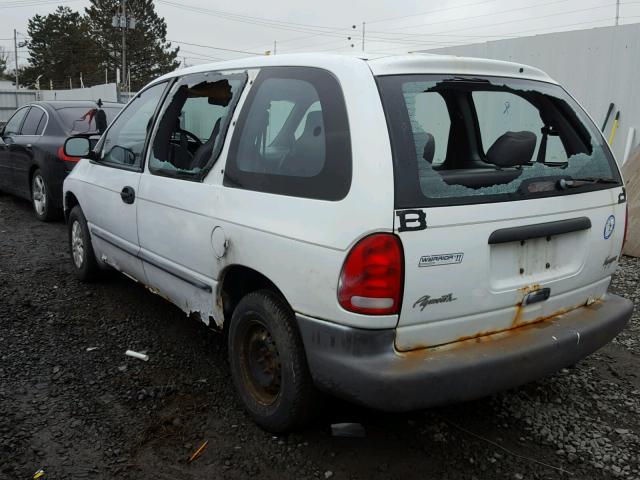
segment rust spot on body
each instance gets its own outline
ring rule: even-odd
[[[538,290],[542,288],[540,284],[532,284],[534,285],[526,286],[522,287],[517,290],[522,293],[524,299],[524,296],[534,291]]]
[[[511,327],[504,329],[481,331],[471,335],[459,337],[451,342],[438,345],[424,346],[418,345],[407,351],[397,352],[404,357],[423,360],[431,354],[444,349],[449,350],[463,348],[471,343],[477,344],[512,336],[517,336],[526,330],[527,326],[533,328],[543,326],[543,324],[555,318],[578,308],[582,308],[585,315],[590,315],[600,308],[603,300],[599,299],[590,304],[582,304],[563,308],[556,311],[549,315],[540,316],[530,320],[523,322],[521,318],[524,307],[520,304],[515,305],[516,311]],[[524,291],[529,288],[535,290],[541,288],[538,286],[531,286],[520,290]]]

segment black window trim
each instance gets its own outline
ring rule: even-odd
[[[18,130],[21,133],[16,133],[11,136],[15,136],[13,137],[21,136],[22,127],[32,105],[30,104],[29,104],[18,107],[11,116],[6,123],[2,128],[2,134],[4,137],[6,127],[16,114],[21,110],[25,109],[28,111],[27,112],[24,116],[20,122]]]
[[[166,79],[149,85],[134,96],[121,110],[108,127],[106,131],[103,133],[93,149],[93,158],[90,159],[90,163],[106,167],[141,173],[144,171],[146,157],[149,144],[150,134],[154,129],[158,114],[162,105],[163,105],[170,88],[176,80],[175,76],[174,78]],[[141,161],[139,166],[132,166],[101,160],[98,158],[103,144],[111,128],[115,125],[119,118],[131,103],[146,91],[165,82],[165,87],[160,96],[160,98],[152,116],[152,124],[151,128],[146,134],[142,151],[140,155]]]
[[[40,105],[36,104],[29,104],[24,107],[31,107],[23,119],[20,128],[20,133],[13,136],[28,137],[42,137],[45,132],[49,122],[49,114],[45,108]],[[46,118],[46,122],[41,134],[23,134],[22,129],[24,128],[24,124],[28,115],[33,108],[37,108],[41,110],[45,113]],[[36,126],[36,132],[39,125],[39,122]]]
[[[353,173],[352,148],[348,113],[342,87],[338,78],[330,71],[324,68],[307,66],[267,66],[260,69],[249,90],[238,117],[231,139],[224,170],[223,185],[229,188],[236,188],[270,194],[327,201],[341,201],[347,196],[351,188]],[[325,121],[325,138],[331,137],[333,133],[345,132],[334,137],[343,137],[340,142],[327,143],[325,164],[319,174],[311,177],[300,177],[241,171],[236,164],[240,140],[248,119],[250,110],[261,85],[265,81],[272,78],[302,80],[311,83],[318,93],[323,113],[335,108],[336,119],[335,132],[328,133]],[[319,87],[319,79],[311,77],[319,72],[333,84]],[[340,182],[333,174],[336,166],[341,169]],[[327,108],[329,91],[330,97],[338,101],[331,107]]]
[[[155,137],[160,114],[164,109],[165,103],[170,102],[169,95],[176,84],[181,83],[188,77],[200,76],[205,77],[208,75],[227,77],[237,75],[242,76],[242,81],[239,87],[238,92],[234,94],[229,104],[229,111],[220,127],[221,140],[218,147],[207,164],[206,167],[196,174],[192,174],[177,172],[170,172],[152,168],[150,162],[148,170],[151,175],[177,179],[202,183],[216,164],[217,164],[226,144],[230,127],[235,123],[233,120],[237,107],[249,81],[248,69],[235,69],[231,70],[209,70],[201,72],[196,72],[183,75],[176,77],[164,94],[162,102],[161,108],[154,113],[154,121],[145,145],[145,155],[143,165],[144,171],[144,163],[149,162],[152,154],[152,141]]]

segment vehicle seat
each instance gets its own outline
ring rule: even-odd
[[[202,169],[210,159],[213,152],[220,129],[221,117],[217,119],[211,134],[208,140],[197,149],[193,157],[191,164],[191,170],[198,168]]]
[[[486,153],[487,161],[501,168],[520,166],[525,164],[531,161],[536,147],[537,139],[536,135],[532,132],[528,131],[513,132],[509,131],[498,138],[496,140]]]
[[[423,158],[427,163],[432,164],[434,158],[435,152],[435,140],[433,135],[425,132],[424,134],[426,137],[426,142],[424,146],[423,153]]]
[[[325,160],[325,136],[323,132],[324,127],[323,122],[322,111],[314,111],[307,114],[304,130],[301,135],[295,143],[289,154],[285,157],[280,168],[280,174],[293,176],[308,177],[316,175],[322,170]]]

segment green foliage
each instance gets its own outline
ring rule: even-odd
[[[7,69],[9,55],[8,53],[4,48],[0,47],[0,79],[3,79],[8,78],[8,74]]]
[[[50,79],[54,88],[69,88],[70,76],[74,88],[80,87],[80,72],[86,87],[104,83],[106,70],[109,82],[115,82],[116,68],[121,68],[122,30],[112,26],[112,17],[120,11],[120,0],[92,0],[84,15],[61,6],[47,16],[36,15],[29,20],[27,29],[30,39],[27,45],[29,52],[29,65],[21,71],[20,84],[33,88],[39,75],[41,88],[48,88]],[[127,30],[127,64],[130,71],[132,90],[137,90],[154,78],[177,68],[180,63],[176,60],[179,48],[172,49],[170,43],[166,41],[166,21],[158,16],[151,0],[127,0],[127,16],[133,16],[138,21],[134,30]],[[2,62],[0,58],[0,74],[2,71]]]
[[[85,85],[91,85],[99,82],[94,43],[89,33],[88,24],[85,18],[79,13],[73,11],[69,8],[60,6],[52,13],[46,16],[36,15],[29,20],[27,29],[30,39],[27,45],[29,50],[29,65],[23,69],[20,83],[33,88],[36,82],[37,77],[41,75],[40,84],[48,84],[51,79],[55,88],[68,88],[70,76],[74,86],[78,88],[80,73],[83,74]]]
[[[136,21],[135,30],[128,29],[126,33],[127,53],[127,63],[130,73],[132,89],[137,90],[156,77],[176,69],[179,65],[177,58],[179,48],[172,49],[170,42],[166,42],[167,26],[165,20],[157,15],[152,0],[128,0],[126,3],[127,17],[134,17]],[[86,15],[98,49],[102,71],[106,68],[111,72],[115,72],[116,68],[121,67],[122,29],[112,27],[112,17],[120,11],[120,0],[91,0],[91,6],[86,9]]]

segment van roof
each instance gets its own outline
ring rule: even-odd
[[[283,54],[271,56],[257,56],[199,65],[182,69],[167,74],[157,80],[170,78],[180,75],[217,70],[229,70],[270,66],[305,66],[331,69],[331,66],[366,62],[374,75],[423,74],[442,74],[488,76],[497,76],[527,79],[555,83],[546,73],[534,67],[522,64],[488,59],[421,53],[412,53],[401,55],[382,55],[361,53],[351,54],[304,53],[298,54]]]

